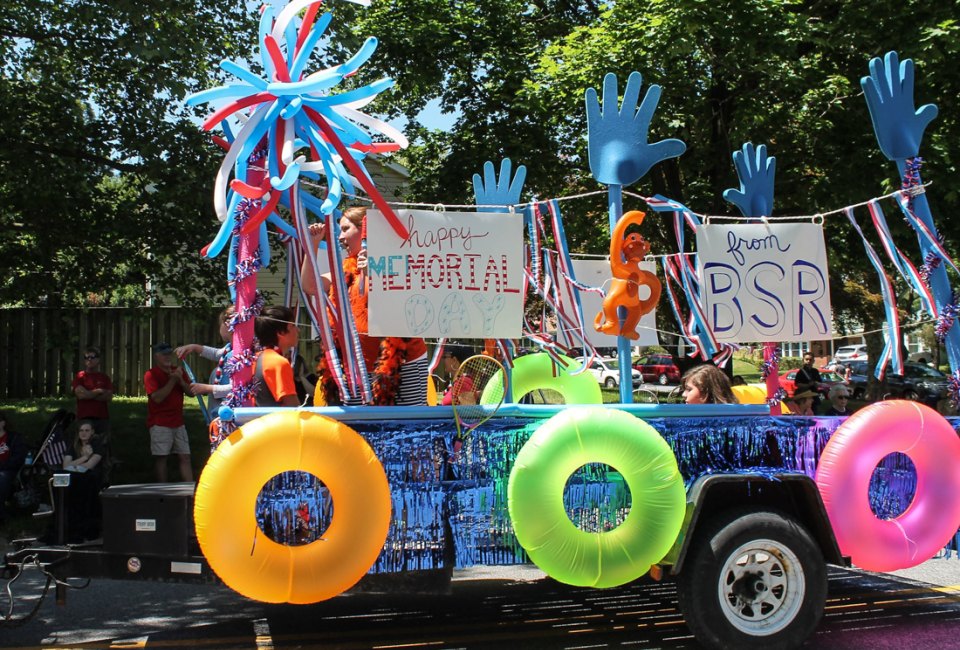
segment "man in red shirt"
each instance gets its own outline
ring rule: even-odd
[[[190,384],[184,376],[183,369],[175,364],[172,345],[162,341],[153,347],[155,365],[144,374],[144,384],[148,397],[148,410],[147,423],[150,433],[151,453],[154,457],[155,473],[158,482],[167,482],[167,458],[172,454],[177,454],[181,481],[192,482],[193,478],[189,442],[183,418],[183,398],[185,393],[189,392]]]
[[[109,420],[108,405],[112,398],[114,388],[109,376],[99,370],[100,358],[100,350],[93,346],[87,346],[83,355],[85,369],[78,372],[72,381],[72,390],[76,397],[76,417],[77,421],[86,420],[92,421],[96,433],[104,444],[109,444]]]

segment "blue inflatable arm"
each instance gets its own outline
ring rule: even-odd
[[[631,185],[645,175],[654,164],[667,159],[680,156],[685,150],[685,144],[679,139],[668,139],[652,144],[648,144],[648,130],[662,91],[659,85],[650,85],[641,104],[637,107],[642,81],[641,73],[634,71],[628,78],[622,103],[618,108],[618,83],[615,73],[609,73],[604,77],[602,107],[594,88],[587,88],[585,95],[588,128],[589,162],[592,174],[601,183],[609,185]]]
[[[897,53],[891,51],[886,54],[883,60],[875,58],[869,62],[870,75],[862,78],[861,83],[869,109],[876,137],[883,153],[892,161],[902,161],[918,155],[925,128],[939,113],[935,104],[927,104],[915,110],[914,105],[914,63],[909,59],[900,62]]]
[[[755,148],[753,144],[748,142],[743,145],[742,150],[733,152],[733,159],[740,183],[740,189],[731,188],[724,191],[723,198],[736,206],[744,217],[754,217],[771,216],[773,209],[775,173],[776,173],[776,158],[767,155],[766,145],[761,145]]]

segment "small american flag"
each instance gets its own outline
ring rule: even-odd
[[[40,459],[49,466],[58,466],[62,464],[64,455],[67,449],[67,445],[63,435],[62,429],[58,427],[54,431],[47,439],[44,443],[39,453]]]

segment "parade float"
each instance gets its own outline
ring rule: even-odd
[[[214,207],[221,228],[202,254],[225,262],[232,301],[231,393],[211,429],[213,451],[197,485],[115,486],[103,492],[105,527],[102,547],[24,546],[6,556],[7,572],[38,556],[53,575],[222,582],[252,600],[301,604],[328,599],[357,586],[390,588],[392,578],[425,575],[442,587],[456,568],[533,563],[555,580],[587,588],[609,588],[645,577],[677,579],[683,616],[700,641],[710,647],[795,648],[815,630],[825,606],[827,563],[886,571],[918,565],[952,543],[960,526],[960,446],[954,421],[915,401],[880,401],[847,418],[781,415],[777,342],[833,339],[823,218],[845,217],[862,240],[886,304],[885,348],[875,372],[903,372],[896,298],[883,266],[889,263],[919,295],[948,352],[955,388],[960,356],[947,268],[956,270],[933,224],[919,171],[921,137],[937,108],[913,106],[913,63],[892,53],[871,62],[862,83],[877,139],[904,181],[899,191],[830,213],[786,218],[773,216],[775,163],[763,145],[747,144],[732,155],[741,184],[724,195],[741,216],[720,218],[700,214],[666,196],[642,197],[625,191],[661,161],[684,154],[681,140],[647,141],[661,89],[630,73],[622,92],[614,73],[586,92],[590,170],[609,195],[610,258],[586,264],[567,248],[560,200],[522,202],[525,169],[506,160],[474,176],[475,206],[404,209],[383,199],[363,165],[366,157],[407,146],[400,131],[362,111],[391,81],[338,89],[377,49],[373,37],[344,63],[317,71],[311,58],[332,18],[315,2],[301,0],[261,13],[259,74],[231,60],[221,66],[235,81],[188,99],[216,106],[203,126],[226,152],[215,183]],[[378,403],[377,369],[365,366],[349,301],[301,292],[294,273],[288,295],[306,311],[319,338],[326,372],[342,405],[292,409],[255,407],[253,321],[265,302],[257,292],[257,271],[269,262],[271,233],[280,233],[290,266],[319,277],[321,262],[332,272],[334,298],[347,295],[335,225],[340,208],[358,193],[370,199],[365,235],[370,336],[406,339],[487,341],[503,368],[478,389],[479,405],[400,407]],[[738,388],[741,404],[632,403],[631,344],[650,344],[653,311],[667,303],[692,357],[723,367],[738,344],[764,343],[763,385]],[[604,404],[596,380],[584,370],[598,347],[616,345],[620,359],[619,402]],[[884,206],[901,212],[916,232],[922,264],[915,265],[887,226]],[[642,224],[656,218],[672,220],[676,251],[651,251]],[[523,396],[545,388],[556,392],[561,404],[524,404]],[[524,318],[526,298],[535,297],[550,317],[533,323]],[[863,235],[858,219],[867,216],[883,245],[877,252]],[[326,223],[325,246],[310,246],[309,225]],[[312,525],[296,531],[292,511],[303,506]],[[536,351],[518,357],[517,339]],[[623,214],[625,193],[639,206]],[[907,457],[913,469],[904,473],[895,461]]]

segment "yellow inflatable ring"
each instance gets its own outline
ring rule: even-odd
[[[200,478],[195,497],[194,517],[198,542],[212,570],[231,588],[246,597],[264,602],[306,604],[334,597],[357,583],[375,562],[387,537],[391,516],[390,492],[384,469],[368,443],[351,428],[331,418],[307,412],[290,410],[276,412],[249,422],[230,436],[214,451]],[[323,480],[335,505],[332,519],[321,539],[302,546],[286,546],[273,541],[259,529],[255,516],[255,503],[264,484],[278,473],[293,470],[307,472]]]
[[[765,384],[749,384],[745,385],[732,386],[731,389],[739,404],[767,404],[767,392]]]
[[[558,581],[577,586],[611,587],[627,583],[642,576],[671,549],[680,531],[685,513],[686,493],[674,452],[658,432],[646,422],[623,411],[594,406],[569,408],[553,416],[537,429],[517,455],[508,483],[508,510],[517,540],[538,567]],[[564,489],[571,474],[587,463],[604,463],[619,471],[630,490],[632,505],[623,523],[609,531],[593,533],[581,530],[569,519],[563,500]]]
[[[510,379],[514,401],[535,390],[548,389],[561,393],[565,404],[603,404],[603,398],[599,384],[589,370],[577,375],[570,375],[568,370],[579,367],[578,363],[561,355],[561,359],[569,365],[567,369],[557,368],[547,353],[536,353],[520,357],[515,360]],[[502,393],[500,374],[497,374],[487,385],[481,398],[483,404],[500,402],[494,396]]]

